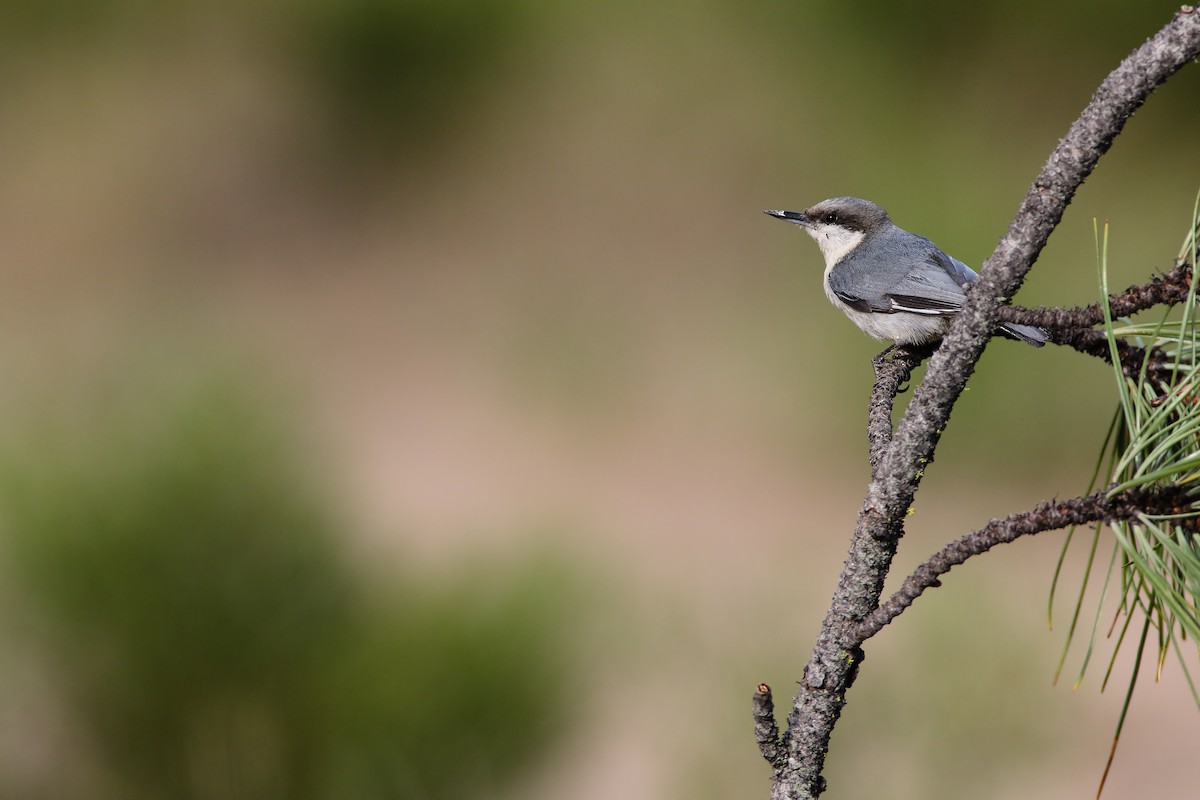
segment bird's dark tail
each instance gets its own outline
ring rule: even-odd
[[[1005,323],[1000,326],[999,332],[1009,338],[1021,341],[1035,347],[1040,347],[1045,344],[1049,337],[1049,332],[1042,328],[1028,325],[1013,323]]]

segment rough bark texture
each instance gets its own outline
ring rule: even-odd
[[[933,352],[933,346],[888,348],[873,359],[875,380],[868,409],[868,428],[869,458],[873,478],[880,466],[892,439],[893,427],[892,416],[896,397],[911,376],[913,370]]]
[[[1189,263],[1182,261],[1166,273],[1154,276],[1147,284],[1131,286],[1123,292],[1109,297],[1109,307],[1113,318],[1128,316],[1159,305],[1174,305],[1186,300],[1190,290],[1192,269]],[[1050,328],[1052,335],[1060,330],[1090,328],[1104,322],[1104,310],[1099,303],[1071,308],[1025,308],[1014,306],[998,306],[995,319],[1000,322],[1016,322]]]
[[[752,699],[755,724],[755,737],[764,758],[770,764],[775,767],[781,766],[785,758],[778,727],[774,714],[773,694],[768,684],[759,684]]]
[[[1104,321],[1104,311],[1099,303],[1071,308],[1025,308],[1001,305],[996,308],[996,320],[1000,322],[1016,322],[1040,326],[1049,330],[1051,342],[1071,348],[1111,363],[1112,353],[1106,334],[1093,328]],[[1159,305],[1174,305],[1186,301],[1191,287],[1191,265],[1181,261],[1166,273],[1154,277],[1147,284],[1133,286],[1108,300],[1112,317],[1126,317]],[[1155,380],[1158,372],[1171,369],[1174,360],[1157,348],[1142,348],[1126,340],[1118,340],[1115,346],[1124,374],[1135,378],[1145,367],[1149,379]]]
[[[1167,26],[1137,50],[1105,79],[1082,114],[1059,143],[1023,201],[1009,229],[987,261],[965,305],[931,359],[925,375],[889,442],[881,427],[885,402],[874,402],[906,379],[896,358],[879,380],[889,386],[873,395],[870,427],[873,476],[852,538],[851,547],[820,634],[796,694],[786,730],[778,743],[785,755],[770,758],[774,771],[772,800],[815,798],[825,790],[823,770],[832,732],[863,657],[862,623],[879,606],[884,580],[897,549],[906,514],[956,400],[962,392],[997,321],[997,307],[1015,294],[1075,193],[1133,113],[1159,84],[1200,54],[1200,16],[1185,6]]]

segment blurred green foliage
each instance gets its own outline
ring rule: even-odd
[[[435,590],[408,576],[385,588],[369,585],[344,555],[330,512],[306,476],[280,425],[244,391],[222,384],[117,420],[101,420],[87,440],[9,448],[0,471],[0,499],[8,570],[37,618],[70,706],[115,784],[109,794],[92,787],[87,797],[266,798],[458,798],[516,776],[563,730],[567,671],[562,638],[565,585],[552,565],[470,572]],[[62,781],[71,769],[48,776],[39,796],[71,797]],[[64,765],[78,761],[71,753],[60,753]]]
[[[512,46],[521,21],[523,3],[510,0],[476,0],[472,2],[436,0],[310,0],[295,7],[291,45],[302,71],[310,75],[331,107],[331,115],[349,141],[380,143],[380,137],[435,131],[469,98]]]
[[[71,44],[77,47],[128,47],[135,43],[145,50],[223,29],[252,35],[301,77],[326,112],[322,115],[348,161],[381,147],[392,148],[434,135],[465,106],[518,43],[530,20],[530,0],[259,0],[255,2],[161,3],[144,0],[0,0],[0,41]]]

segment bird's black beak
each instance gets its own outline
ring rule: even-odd
[[[803,213],[783,210],[766,210],[764,213],[780,219],[807,227],[811,227],[811,223]]]

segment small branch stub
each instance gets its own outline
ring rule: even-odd
[[[753,696],[753,714],[755,722],[755,739],[764,758],[776,770],[784,761],[786,757],[782,746],[778,727],[774,714],[773,696],[769,684],[759,683]]]

